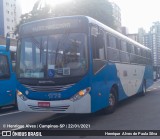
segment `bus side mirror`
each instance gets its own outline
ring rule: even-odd
[[[7,33],[6,38],[6,51],[9,51],[10,47],[10,35],[11,34]]]

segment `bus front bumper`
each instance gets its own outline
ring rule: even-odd
[[[91,98],[90,94],[86,94],[85,96],[78,100],[74,101],[70,100],[71,99],[66,100],[50,101],[33,100],[29,99],[23,100],[18,94],[17,97],[18,108],[20,111],[37,112],[46,112],[63,113],[91,113]]]

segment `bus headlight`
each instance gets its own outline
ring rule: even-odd
[[[26,99],[28,98],[24,96],[23,93],[18,90],[17,91],[17,96],[18,96],[24,101],[28,100]]]
[[[80,99],[91,91],[91,87],[89,87],[85,89],[80,91],[73,96],[70,100],[74,102],[75,101],[79,100]]]

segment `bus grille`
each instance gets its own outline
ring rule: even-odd
[[[32,110],[37,111],[49,111],[62,112],[66,111],[69,107],[69,105],[65,106],[61,106],[51,107],[44,107],[36,106],[28,105]]]
[[[64,91],[69,88],[73,86],[74,84],[63,85],[59,86],[37,86],[27,85],[23,84],[25,87],[34,92],[59,92]]]

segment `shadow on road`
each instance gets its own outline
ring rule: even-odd
[[[14,106],[8,106],[4,107],[0,107],[0,114],[2,114],[14,111],[18,110],[18,108]]]

